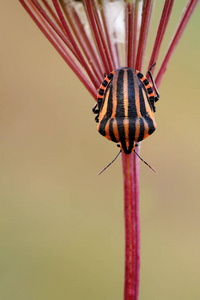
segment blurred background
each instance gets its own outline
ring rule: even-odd
[[[98,134],[91,110],[94,104],[93,99],[26,13],[18,1],[1,1],[0,8],[1,37],[0,58],[0,243],[0,298],[4,300],[53,300],[58,299],[123,300],[124,249],[123,189],[121,163],[120,158],[98,178],[97,173],[118,154],[116,146]],[[200,299],[199,279],[200,275],[200,164],[199,156],[200,148],[199,116],[200,108],[200,37],[200,6],[198,5],[171,60],[159,90],[161,98],[157,105],[156,121],[158,126],[156,132],[142,143],[141,156],[157,170],[156,175],[141,162],[140,166],[141,265],[140,300]],[[175,1],[171,20],[158,62],[159,65],[176,26],[186,1]],[[157,1],[154,10],[145,61],[147,65],[162,7],[164,1]]]

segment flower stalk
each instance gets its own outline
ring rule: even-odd
[[[148,40],[148,35],[152,14],[153,0],[126,0],[122,1],[97,0],[84,0],[80,1],[66,0],[19,0],[32,19],[78,77],[96,101],[98,89],[104,77],[104,73],[108,74],[113,70],[123,66],[127,66],[131,68],[136,69],[144,73],[143,66],[146,47]],[[124,300],[138,300],[139,294],[140,247],[139,197],[139,159],[134,152],[128,155],[122,152],[122,162],[124,181],[124,205],[125,227],[125,268],[124,291]],[[173,37],[161,64],[155,80],[157,87],[160,85],[170,59],[199,0],[188,0]],[[174,2],[174,0],[165,0],[157,31],[154,44],[150,58],[147,71],[157,60],[166,29],[169,22]],[[87,19],[87,24],[82,23],[84,18]],[[86,30],[84,25],[87,25],[89,32]],[[139,153],[140,144],[137,149]],[[83,19],[81,14],[85,14]],[[124,38],[120,37],[124,34]],[[156,70],[152,69],[152,73]]]
[[[137,50],[136,62],[135,69],[136,69],[141,71],[143,67],[144,54],[145,54],[146,47],[148,34],[152,12],[153,1],[151,0],[146,0],[144,1],[143,2],[142,13],[142,17],[141,24],[140,33]]]
[[[162,13],[155,40],[151,56],[148,67],[148,69],[157,61],[161,45],[167,27],[171,14],[174,2],[174,0],[166,0],[164,4]],[[152,70],[152,76],[154,72],[154,67]],[[148,72],[146,75],[149,80],[149,77]]]
[[[175,31],[174,35],[172,39],[162,63],[158,72],[155,81],[158,88],[160,85],[165,72],[166,72],[167,66],[174,51],[178,43],[191,16],[198,2],[198,0],[189,0],[183,12],[177,27]]]
[[[140,259],[140,232],[139,209],[139,167],[138,158],[134,152],[129,155],[122,153],[122,160],[124,180],[124,205],[125,227],[125,267],[124,290],[124,300],[134,300],[138,299],[139,291],[139,281]]]

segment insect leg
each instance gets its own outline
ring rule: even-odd
[[[98,103],[96,103],[92,110],[94,114],[97,114],[96,118],[95,116],[95,120],[98,124],[99,120],[99,112]]]
[[[99,113],[98,104],[96,103],[93,108],[92,111],[94,114],[98,114]]]
[[[150,78],[154,89],[156,93],[155,102],[157,102],[159,100],[160,96],[157,88],[153,77],[151,72],[152,68],[157,64],[155,63],[149,68],[148,73]]]

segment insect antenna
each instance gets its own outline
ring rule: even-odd
[[[142,161],[152,170],[156,173],[157,173],[157,171],[143,159],[142,159],[138,153],[134,150],[135,153],[140,159]]]
[[[105,167],[98,173],[98,176],[104,172],[111,164],[115,161],[122,151],[121,148],[119,152],[114,159]]]

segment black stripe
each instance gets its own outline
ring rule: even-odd
[[[137,113],[135,105],[135,79],[137,79],[137,76],[134,76],[133,70],[128,70],[128,87],[127,86],[128,92],[128,101],[129,99],[128,106],[128,117],[131,119],[137,116]],[[130,128],[130,125],[129,126]]]
[[[147,93],[143,85],[141,84],[143,83],[140,83],[139,92],[140,105],[140,109],[141,115],[145,117],[147,112],[146,109],[145,105],[145,101],[144,96],[142,90],[144,91],[147,99],[148,99]]]
[[[145,127],[144,126],[144,122],[142,118],[139,119],[140,123],[140,132],[137,142],[138,140],[138,142],[143,140],[144,136],[144,131]]]
[[[111,84],[107,90],[105,94],[105,98],[107,94],[109,91],[108,102],[106,115],[107,119],[111,117],[113,108],[113,85]]]
[[[135,125],[136,119],[135,117],[130,119],[129,120],[129,141],[135,141],[135,129],[136,131]]]
[[[117,118],[116,121],[117,119],[117,124],[119,136],[119,140],[121,141],[125,141],[125,134],[123,120],[125,119],[121,117],[122,118]]]
[[[104,92],[103,88],[102,90],[101,88],[98,93],[99,95],[103,96]]]
[[[102,83],[102,84],[105,88],[107,86],[109,82],[108,83],[105,79]]]
[[[105,131],[105,127],[107,122],[107,120],[105,117],[101,122],[99,128],[99,133],[104,136],[106,135]]]
[[[147,90],[150,95],[153,91],[151,87],[147,89]]]
[[[143,81],[144,85],[148,85],[149,83],[150,82],[146,79]]]
[[[98,97],[97,100],[97,101],[98,106],[99,112],[102,106],[102,101],[103,99]]]
[[[121,142],[122,148],[125,154],[130,154],[132,152],[134,141],[129,141],[129,146],[127,149],[126,142],[124,141]]]
[[[150,117],[146,117],[145,120],[147,123],[149,128],[148,133],[150,135],[154,132],[156,128],[155,127],[153,121]]]
[[[143,74],[139,72],[137,75],[141,80],[143,78]]]
[[[127,154],[126,151],[127,153],[126,149],[126,145],[125,140],[121,141],[120,140],[122,148],[125,154]]]
[[[106,77],[111,80],[112,79],[114,75],[111,73]]]
[[[124,71],[125,70],[121,69],[119,70],[118,71],[117,88],[117,101],[116,114],[116,118],[123,117],[124,117],[125,112],[124,111],[124,80]]]
[[[150,107],[153,112],[155,112],[155,107],[154,102],[155,104],[155,98],[152,96],[147,99],[149,99]]]
[[[110,118],[109,131],[110,137],[113,142],[118,142],[115,137],[113,130],[113,124],[114,118],[112,118],[111,120]]]

